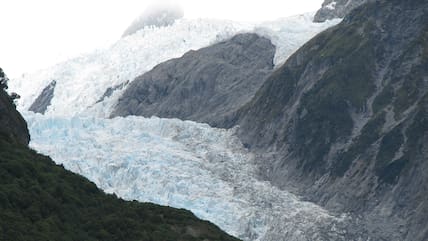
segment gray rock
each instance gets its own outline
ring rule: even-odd
[[[322,8],[318,10],[314,17],[314,22],[322,22],[336,18],[343,18],[354,9],[359,6],[371,0],[325,0],[323,4],[322,3]]]
[[[236,113],[229,126],[240,125],[239,134],[243,142],[260,156],[260,166],[264,177],[281,188],[286,188],[333,211],[348,212],[355,217],[356,223],[366,230],[371,240],[398,240],[421,241],[428,240],[428,36],[428,1],[422,0],[410,2],[391,0],[367,3],[351,12],[340,24],[318,35],[289,58],[287,62],[269,77],[251,101]]]
[[[112,117],[116,116],[139,115],[148,117],[153,116],[168,118],[176,118],[208,123],[213,126],[225,126],[231,114],[248,102],[263,83],[266,76],[272,72],[275,48],[269,40],[254,34],[240,34],[229,40],[195,51],[190,51],[180,58],[167,61],[157,66],[152,70],[137,78],[131,82],[112,113]]]
[[[55,85],[56,87],[56,82],[54,79],[50,84],[43,89],[43,90],[30,107],[29,110],[30,111],[43,114],[46,112],[47,108],[51,103],[51,101],[54,95]]]
[[[116,85],[112,87],[108,87],[102,96],[96,103],[99,103],[103,101],[107,98],[111,97],[111,96],[115,91],[122,90],[125,86],[129,84],[129,81],[126,81],[126,82]]]

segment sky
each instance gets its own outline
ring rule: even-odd
[[[157,0],[30,0],[1,0],[0,23],[1,36],[0,41],[0,66],[11,78],[16,77],[26,72],[30,72],[47,67],[70,58],[102,48],[105,48],[117,41],[128,26],[136,18],[149,6],[161,2]],[[184,11],[185,18],[207,18],[226,19],[240,21],[259,21],[270,20],[316,10],[320,8],[323,0],[188,0],[161,0],[169,2],[173,1],[181,5]]]

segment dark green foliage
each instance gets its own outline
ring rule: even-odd
[[[384,109],[388,104],[390,104],[394,96],[394,94],[393,90],[391,86],[387,86],[389,87],[385,87],[382,91],[374,100],[372,106],[373,112],[376,114],[380,111]]]
[[[418,108],[411,124],[404,132],[406,136],[406,141],[404,144],[403,126],[398,126],[383,137],[379,151],[376,158],[376,173],[380,180],[387,183],[392,184],[396,183],[404,170],[409,166],[409,164],[415,165],[414,161],[419,159],[420,156],[423,155],[423,151],[426,135],[428,132],[428,95],[427,93],[418,104]],[[397,160],[392,160],[401,147],[404,145],[403,151],[404,155]]]
[[[381,181],[391,184],[395,184],[397,182],[402,171],[404,169],[408,162],[406,159],[398,159],[390,163],[382,169],[378,170],[377,173],[378,176]]]
[[[336,99],[335,96],[330,96],[323,98],[310,98],[306,99],[309,103],[306,107],[307,114],[299,121],[296,130],[296,150],[299,155],[304,157],[304,162],[302,164],[305,171],[310,171],[314,170],[318,172],[323,172],[325,167],[324,157],[329,151],[330,145],[344,135],[349,135],[352,128],[353,123],[350,117],[347,109],[348,107],[345,101]]]
[[[401,79],[402,83],[401,87],[397,90],[395,99],[393,105],[395,114],[397,118],[401,118],[404,111],[410,107],[418,100],[421,95],[421,93],[425,93],[426,86],[426,82],[428,78],[428,27],[427,26],[422,35],[413,42],[407,50],[406,53],[410,53],[417,52],[421,59],[417,64],[413,65],[408,75],[406,75],[404,79]],[[408,56],[404,55],[404,59]]]
[[[375,88],[374,84],[373,71],[374,59],[375,51],[373,47],[373,41],[368,37],[363,38],[360,31],[368,32],[371,27],[370,21],[362,26],[359,24],[353,24],[346,27],[348,28],[337,28],[329,37],[327,44],[325,44],[319,54],[320,60],[329,59],[334,63],[323,76],[316,89],[318,98],[322,98],[328,95],[335,95],[335,98],[348,101],[356,108],[360,110],[364,109],[366,99],[371,96]]]
[[[359,112],[365,111],[366,99],[374,92],[372,62],[374,61],[370,60],[374,53],[369,39],[363,39],[359,33],[361,26],[355,25],[351,25],[346,28],[336,28],[318,36],[318,42],[322,49],[315,56],[314,62],[320,62],[325,61],[332,62],[331,66],[312,89],[304,95],[300,109],[300,113],[304,112],[308,113],[297,123],[296,134],[296,149],[299,155],[303,157],[304,163],[302,163],[305,171],[314,169],[323,172],[325,168],[324,158],[329,151],[331,145],[340,139],[350,135],[353,127],[353,123],[350,113],[351,107]],[[369,24],[362,27],[367,29]]]
[[[397,160],[393,160],[395,155],[399,150],[404,141],[404,139],[401,126],[397,126],[391,131],[386,134],[382,139],[380,146],[379,151],[376,158],[376,166],[375,164],[376,173],[380,178],[380,180],[390,183],[394,182],[400,173],[406,162],[404,159]]]
[[[412,125],[406,130],[406,134],[408,141],[407,141],[410,146],[414,147],[414,149],[412,149],[414,155],[415,155],[421,152],[421,150],[422,140],[428,131],[428,94],[426,94],[419,104],[416,115],[414,117]]]
[[[95,185],[82,177],[67,171],[61,166],[55,165],[50,158],[40,155],[23,145],[11,144],[7,138],[0,137],[0,240],[28,241],[33,240],[65,240],[70,241],[121,240],[163,240],[167,241],[180,240],[236,240],[223,232],[209,222],[201,221],[188,211],[175,209],[146,203],[130,202],[121,200],[112,195],[108,195],[99,190]]]
[[[377,170],[378,169],[383,166],[392,161],[395,155],[395,154],[399,149],[403,143],[404,139],[404,138],[401,132],[402,130],[401,126],[396,126],[393,130],[389,132],[383,137],[381,142],[380,144],[380,148],[376,158],[377,162],[376,163]]]
[[[343,176],[350,167],[353,161],[366,151],[376,140],[380,137],[382,128],[385,122],[385,113],[382,113],[375,118],[371,120],[365,125],[361,131],[361,133],[347,150],[339,154],[335,164],[332,169],[332,173],[336,176]]]
[[[239,112],[243,112],[248,109],[258,101],[260,101],[259,98],[263,97],[263,103],[257,103],[261,107],[256,111],[260,112],[259,116],[263,119],[261,119],[262,122],[271,121],[275,121],[282,116],[284,107],[290,100],[293,96],[301,69],[297,70],[284,65],[283,67],[274,72],[270,77],[268,81],[270,84],[262,86],[262,89],[257,92],[255,98],[250,102],[245,105]],[[274,93],[273,95],[269,95],[266,99],[265,96],[261,96],[265,92]],[[287,78],[283,79],[285,75]],[[280,104],[276,103],[279,102]]]
[[[416,165],[414,162],[424,155],[424,145],[426,142],[426,135],[428,132],[428,94],[426,94],[419,103],[418,108],[411,124],[406,130],[405,133],[407,142],[405,144],[404,155],[399,161],[405,163],[398,167],[400,167],[398,174],[400,174],[409,164]]]
[[[413,104],[414,104],[417,99],[420,92],[419,88],[423,87],[421,81],[420,77],[412,78],[412,75],[410,75],[409,78],[404,81],[403,84],[396,94],[396,98],[394,102],[394,109],[395,115],[397,119],[401,117],[403,112],[404,111],[408,109]]]
[[[7,84],[8,80],[7,76],[5,74],[1,68],[0,69],[0,90],[3,90],[8,88]]]

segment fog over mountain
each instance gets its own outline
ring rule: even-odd
[[[152,4],[136,19],[132,23],[125,31],[122,36],[123,37],[133,34],[138,31],[146,27],[159,27],[172,25],[176,20],[181,18],[184,16],[184,12],[181,6],[177,3],[161,1],[162,2]]]

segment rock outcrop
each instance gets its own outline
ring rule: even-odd
[[[180,58],[171,60],[158,65],[152,70],[135,79],[129,85],[113,111],[112,116],[140,115],[145,117],[156,116],[166,118],[177,118],[208,123],[213,126],[224,126],[228,121],[228,117],[250,100],[263,83],[265,79],[272,71],[275,48],[269,40],[254,34],[240,34],[229,40],[195,51],[190,51]]]
[[[332,210],[344,211],[356,214],[373,240],[428,240],[428,142],[428,2],[423,0],[407,2],[395,0],[391,1],[378,1],[365,4],[351,12],[340,24],[318,35],[299,50],[280,68],[271,75],[251,102],[239,110],[230,123],[240,125],[240,136],[247,146],[259,153],[264,176],[281,187],[293,188],[305,197]]]
[[[30,107],[29,110],[34,112],[44,114],[51,103],[53,97],[56,84],[56,80],[53,80],[50,84],[43,89],[43,90]]]
[[[371,0],[325,0],[323,4],[322,3],[322,8],[318,10],[314,17],[314,22],[322,22],[336,18],[342,18],[344,17],[354,9],[359,6]]]

